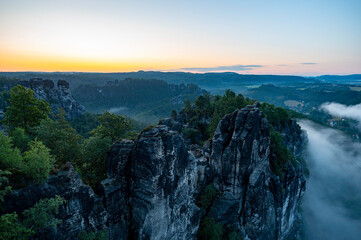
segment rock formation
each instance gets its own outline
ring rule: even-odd
[[[69,88],[69,83],[64,80],[58,80],[56,88],[53,81],[48,79],[34,78],[29,81],[21,81],[17,83],[33,90],[35,97],[39,99],[43,99],[49,103],[54,113],[57,113],[59,108],[63,108],[67,114],[67,118],[72,119],[70,118],[75,118],[81,115],[85,112],[85,108],[76,100],[73,97]]]
[[[48,198],[57,194],[66,198],[67,202],[60,215],[64,221],[52,232],[52,236],[72,239],[79,230],[93,230],[108,229],[110,239],[150,239],[154,240],[173,239],[196,239],[201,220],[205,217],[213,218],[224,227],[225,231],[231,231],[243,239],[262,240],[299,238],[300,230],[298,207],[305,189],[305,181],[300,165],[288,163],[283,167],[282,175],[275,175],[270,169],[270,132],[268,122],[256,104],[228,114],[220,121],[213,137],[203,148],[193,145],[187,146],[179,133],[164,125],[160,125],[146,129],[140,134],[137,140],[122,140],[111,147],[106,162],[107,179],[102,181],[103,203],[89,187],[85,186],[72,168],[49,178],[45,184],[31,186],[15,192],[7,202],[9,210],[20,211],[29,207],[42,198]],[[285,145],[297,154],[301,152],[303,141],[302,133],[295,122],[291,121],[279,131],[284,134]],[[195,205],[196,198],[209,183],[213,185],[217,193],[207,208],[202,210]],[[171,125],[179,127],[180,123]]]
[[[124,140],[113,147],[107,160],[107,173],[109,178],[103,182],[106,204],[108,209],[119,209],[111,212],[109,218],[111,239],[195,239],[199,223],[199,211],[194,202],[194,193],[196,170],[194,157],[188,152],[181,137],[175,132],[164,126],[158,126],[142,133],[137,141],[133,142]]]
[[[212,182],[219,194],[213,202],[208,215],[227,226],[231,227],[243,237],[254,240],[259,239],[283,239],[290,234],[295,237],[300,226],[295,226],[294,222],[300,218],[297,209],[305,189],[305,180],[300,167],[296,168],[289,163],[285,168],[284,175],[282,179],[272,173],[269,166],[270,140],[269,127],[266,118],[256,105],[247,107],[226,116],[220,122],[212,139],[210,162],[214,177]]]

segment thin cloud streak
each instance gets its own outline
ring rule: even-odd
[[[305,63],[301,63],[299,64],[306,65],[315,65],[319,63],[309,62],[303,62]]]

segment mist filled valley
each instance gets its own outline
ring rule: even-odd
[[[348,136],[337,130],[323,127],[309,121],[300,121],[299,124],[307,133],[308,139],[305,156],[310,172],[310,176],[307,181],[307,188],[302,206],[305,225],[306,239],[358,239],[361,235],[361,188],[360,184],[361,180],[361,142],[355,142]]]

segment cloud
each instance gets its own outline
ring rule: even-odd
[[[195,71],[202,72],[221,71],[242,71],[251,70],[254,68],[260,68],[264,66],[262,65],[232,65],[228,66],[218,66],[214,67],[196,68],[197,67],[191,68],[181,68],[177,70],[188,71]]]
[[[361,104],[347,106],[345,105],[333,102],[329,103],[325,103],[320,106],[320,110],[322,110],[334,116],[342,117],[357,120],[360,124],[361,125]]]
[[[319,63],[309,62],[304,62],[299,64],[308,65],[315,65]]]
[[[276,66],[288,66],[290,65],[284,64],[279,64]]]

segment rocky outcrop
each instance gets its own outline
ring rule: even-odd
[[[205,217],[212,218],[224,228],[226,234],[232,232],[243,239],[260,240],[287,239],[298,239],[300,235],[300,216],[298,209],[306,185],[301,166],[290,162],[283,166],[282,174],[276,175],[270,170],[270,131],[267,119],[259,109],[259,105],[255,104],[229,114],[220,121],[212,139],[202,147],[195,145],[186,145],[180,133],[164,125],[160,125],[146,129],[139,135],[137,140],[123,140],[113,145],[109,151],[106,161],[107,179],[101,182],[103,202],[93,192],[90,188],[84,185],[73,168],[50,177],[44,184],[30,186],[24,189],[16,191],[7,202],[10,210],[21,211],[32,206],[40,199],[52,197],[57,194],[67,199],[66,205],[62,207],[60,215],[63,221],[49,236],[72,239],[79,230],[93,231],[108,229],[109,239],[150,239],[154,240],[169,239],[196,239],[201,220]],[[284,136],[284,143],[295,153],[300,153],[303,142],[302,132],[294,122],[290,120],[289,125],[279,130]],[[204,210],[195,206],[196,198],[211,183],[217,193]]]
[[[213,202],[208,214],[226,227],[236,232],[245,239],[286,239],[290,235],[294,237],[299,234],[300,226],[295,224],[300,217],[297,209],[305,189],[305,181],[301,168],[295,167],[290,163],[285,167],[283,179],[271,173],[269,160],[270,146],[270,134],[267,120],[256,104],[227,115],[221,120],[212,139],[210,162],[213,170],[213,184],[219,194]]]
[[[106,223],[107,221],[107,212],[102,203],[102,199],[95,195],[92,189],[83,183],[79,175],[69,163],[68,165],[69,170],[64,170],[55,175],[50,176],[44,184],[33,184],[23,189],[14,191],[6,200],[6,211],[11,212],[15,211],[21,213],[22,211],[31,207],[41,199],[48,198],[52,198],[56,195],[63,197],[67,202],[60,207],[60,211],[57,216],[61,221],[56,228],[48,229],[37,237],[40,239],[74,239],[80,231],[97,231],[107,229]]]
[[[17,83],[33,90],[35,97],[39,99],[43,99],[49,103],[54,113],[57,113],[59,108],[63,108],[65,111],[69,119],[78,117],[84,113],[85,109],[78,101],[74,99],[69,88],[69,83],[63,80],[58,80],[56,88],[53,80],[38,78],[34,78],[29,81],[21,81]]]
[[[110,152],[107,161],[108,168],[107,173],[109,178],[102,182],[107,208],[110,213],[109,224],[112,239],[195,239],[199,223],[199,210],[194,203],[194,197],[196,174],[195,159],[188,151],[178,133],[171,131],[165,126],[157,126],[142,133],[137,141],[133,142],[124,140],[114,146]],[[120,209],[113,212],[112,209]]]
[[[137,141],[122,141],[112,147],[107,160],[107,173],[109,178],[103,182],[107,207],[115,214],[110,216],[109,226],[112,239],[131,237],[135,239],[195,239],[199,215],[213,218],[224,226],[225,231],[231,231],[245,239],[287,239],[291,236],[298,238],[300,230],[298,207],[305,188],[305,181],[301,167],[288,163],[284,168],[282,177],[273,174],[270,169],[270,132],[267,119],[256,104],[226,115],[219,123],[213,138],[202,148],[190,144],[187,151],[176,127],[187,123],[166,119],[161,122],[168,125],[173,129],[163,126],[158,126],[142,133]],[[288,126],[283,129],[285,145],[299,153],[303,144],[302,133],[296,123],[290,121]],[[217,193],[209,208],[200,213],[194,205],[193,195],[201,192],[209,184],[213,185]]]

